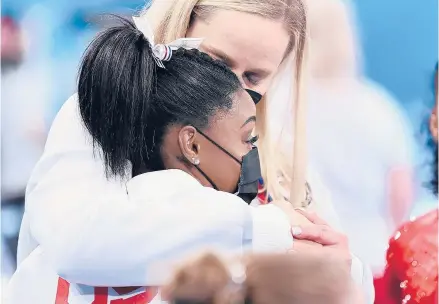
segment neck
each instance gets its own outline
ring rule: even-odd
[[[205,187],[209,187],[213,188],[209,181],[203,176],[195,166],[182,159],[179,157],[175,158],[169,158],[166,162],[165,160],[165,165],[166,169],[176,169],[181,170],[187,173],[196,179],[199,183]]]

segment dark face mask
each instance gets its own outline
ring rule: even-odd
[[[258,151],[257,147],[253,147],[251,151],[244,156],[243,155],[242,161],[239,160],[234,156],[202,132],[197,129],[197,131],[201,134],[213,144],[239,164],[240,164],[241,168],[240,176],[237,187],[236,186],[235,194],[242,199],[249,205],[253,199],[255,199],[258,194],[259,185],[259,181],[261,177],[261,171]],[[218,188],[211,178],[210,178],[196,165],[197,170],[203,175],[216,190],[218,190]]]

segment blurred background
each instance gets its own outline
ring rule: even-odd
[[[385,248],[366,248],[352,239],[364,240],[372,233],[366,226],[380,226],[376,232],[392,230],[405,219],[419,214],[438,204],[423,184],[429,180],[429,159],[431,155],[425,123],[434,103],[432,74],[438,57],[438,0],[425,0],[417,2],[395,0],[339,1],[344,7],[335,12],[341,19],[328,18],[325,1],[307,0],[311,8],[311,35],[313,39],[313,70],[310,85],[310,152],[312,164],[332,193],[334,203],[355,250],[379,270],[380,262],[367,251],[378,251],[382,257]],[[23,207],[25,187],[32,169],[43,150],[46,136],[52,121],[63,103],[74,93],[78,63],[88,42],[107,21],[101,14],[114,13],[129,16],[146,4],[143,0],[78,0],[74,1],[54,0],[3,0],[1,15],[1,160],[2,214],[1,218],[2,246],[2,277],[6,280],[14,272],[17,238]],[[339,83],[333,73],[342,71],[352,79],[348,82]],[[337,27],[331,30],[334,39],[328,38],[329,25]],[[332,20],[345,20],[343,24],[334,25]],[[350,151],[349,157],[342,156],[346,148]],[[364,227],[358,224],[358,218],[363,218]]]

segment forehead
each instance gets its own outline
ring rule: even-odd
[[[254,102],[249,93],[244,90],[239,90],[235,95],[233,101],[234,99],[234,108],[237,113],[237,116],[243,117],[246,121],[250,116],[255,116],[256,114],[256,106]]]
[[[252,68],[271,70],[276,70],[283,60],[290,38],[281,21],[270,20],[257,15],[240,12],[224,10],[215,11],[207,20],[196,20],[191,28],[188,32],[188,37],[203,37],[204,39],[202,47],[208,52],[212,49],[219,50],[224,53],[237,65]]]
[[[248,118],[252,116],[256,116],[256,106],[249,94],[245,90],[241,90],[233,96],[233,105],[231,110],[225,115],[220,112],[216,114],[216,116],[213,122],[216,127],[224,130],[224,128],[238,130],[236,129],[240,129],[243,124]]]

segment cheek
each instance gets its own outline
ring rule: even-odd
[[[187,33],[186,37],[190,38],[199,37],[205,37],[202,45],[200,49],[205,52],[208,50],[202,47],[215,48],[228,55],[234,63],[229,67],[237,76],[244,88],[252,89],[263,95],[268,91],[277,71],[278,66],[281,64],[287,43],[280,39],[280,42],[276,40],[271,43],[262,44],[257,38],[253,41],[248,41],[248,35],[237,36],[235,31],[230,32],[225,30],[222,26],[216,26],[219,24],[213,22],[208,25],[205,23],[196,21]],[[271,74],[258,81],[257,84],[251,83],[245,76],[246,71],[256,68],[262,68],[255,62],[263,62],[262,66],[267,70],[274,70]],[[214,54],[207,52],[215,58]],[[266,54],[271,54],[269,59]]]
[[[221,191],[231,192],[234,191],[240,172],[236,162],[229,156],[218,148],[212,144],[208,144],[201,147],[199,154],[200,163],[200,167],[216,185]]]
[[[219,190],[231,193],[235,191],[239,180],[240,174],[240,167],[238,163],[226,154],[222,152],[219,152],[212,156],[210,160],[212,165],[212,178],[219,188]]]

